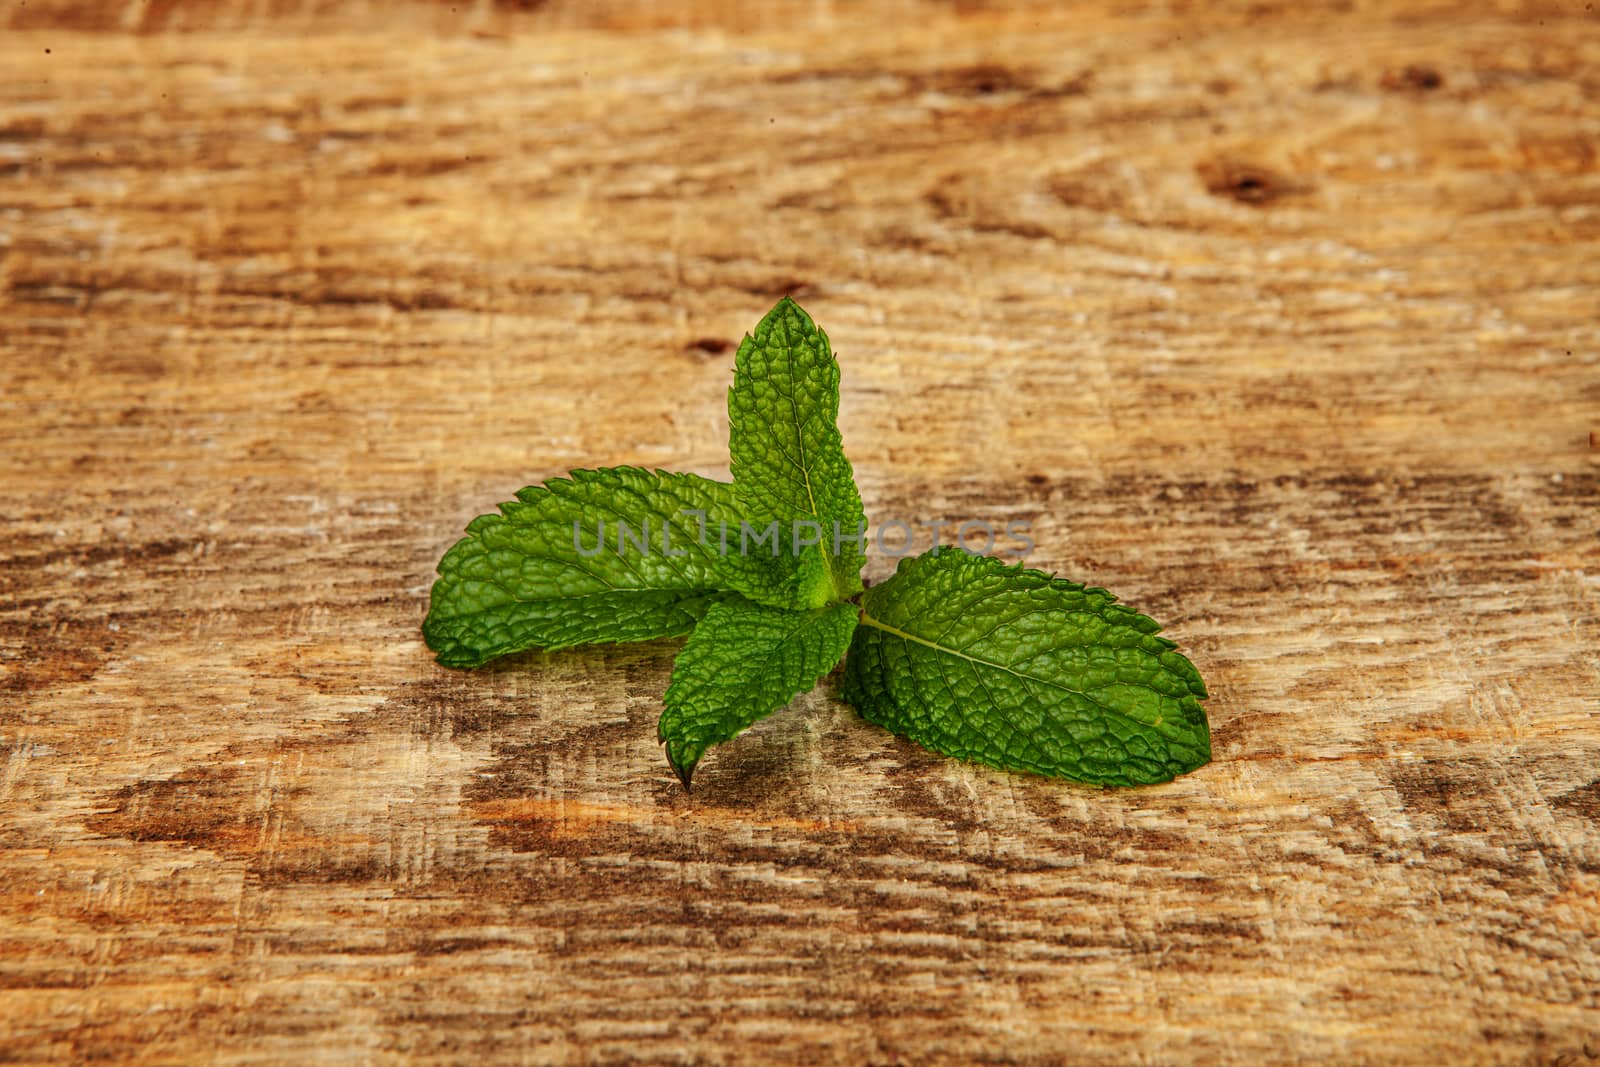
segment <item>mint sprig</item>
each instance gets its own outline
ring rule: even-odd
[[[813,687],[848,653],[842,696],[867,719],[944,754],[1001,768],[1096,784],[1125,786],[1167,781],[1210,760],[1201,676],[1150,619],[1118,604],[1107,592],[947,546],[904,561],[889,581],[863,591],[866,518],[837,426],[840,372],[826,336],[794,301],[784,298],[740,344],[729,398],[732,485],[696,476],[624,467],[577,472],[522,491],[497,514],[479,516],[441,560],[423,633],[444,666],[472,667],[512,652],[689,635],[675,665],[658,729],[668,760],[686,788],[704,753]]]

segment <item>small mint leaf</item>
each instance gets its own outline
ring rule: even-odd
[[[865,718],[944,754],[997,767],[1098,784],[1123,786],[1167,781],[1210,760],[1209,726],[1199,702],[1207,693],[1198,673],[1150,619],[1118,605],[1109,593],[950,548],[902,561],[895,576],[863,595],[861,620],[849,653],[843,695]]]
[[[720,558],[714,539],[703,539],[699,512],[716,517],[732,514],[732,487],[697,476],[621,467],[571,472],[570,477],[523,489],[496,514],[480,515],[441,560],[422,633],[442,665],[474,667],[494,658],[532,648],[552,650],[588,643],[645,640],[687,634],[711,603],[735,585],[726,569],[741,564]]]
[[[687,790],[695,767],[709,747],[728,740],[814,686],[842,658],[857,624],[858,609],[852,604],[835,604],[803,612],[778,609],[732,598],[712,605],[696,626],[675,664],[658,728],[669,762]]]
[[[729,391],[730,455],[736,498],[745,519],[760,530],[775,522],[788,547],[816,538],[814,546],[801,549],[781,598],[794,608],[811,608],[861,592],[860,572],[864,561],[865,514],[837,426],[840,373],[826,336],[799,306],[786,296],[763,318],[752,336],[745,337],[737,352],[734,384]]]

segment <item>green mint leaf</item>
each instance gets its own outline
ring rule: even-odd
[[[1150,619],[1117,604],[1109,593],[950,548],[902,561],[895,576],[863,595],[861,622],[849,653],[843,695],[866,718],[938,752],[1008,770],[1021,770],[1088,783],[1126,785],[1164,782],[1210,760],[1210,731],[1200,702],[1207,694],[1199,674]]]
[[[741,518],[733,486],[726,483],[714,483],[720,492],[714,508],[708,509],[704,537],[712,557],[712,567],[721,587],[737,593],[754,602],[775,608],[795,610],[802,606],[798,592],[808,575],[814,575],[813,584],[826,584],[827,578],[826,563],[813,549],[793,550],[790,536],[781,534],[776,523],[757,526]]]
[[[857,624],[858,610],[853,604],[834,604],[808,611],[787,611],[736,599],[713,604],[696,626],[675,664],[658,730],[670,763],[687,789],[697,763],[709,747],[732,738],[757,721],[789,703],[797,694],[809,690],[842,658]]]
[[[696,476],[622,467],[570,472],[570,477],[523,489],[496,514],[480,515],[441,560],[422,633],[442,665],[471,668],[497,657],[533,648],[552,650],[588,643],[645,640],[687,634],[712,602],[737,583],[750,561],[720,556],[716,539],[717,522],[733,512],[733,487]]]
[[[784,297],[738,348],[734,383],[729,392],[731,466],[737,501],[745,519],[760,530],[775,522],[780,536],[799,554],[786,595],[790,607],[810,608],[861,592],[860,571],[864,561],[865,514],[837,426],[840,373],[826,336],[796,303]]]

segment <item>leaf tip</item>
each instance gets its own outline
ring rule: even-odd
[[[815,330],[816,326],[812,318],[791,295],[784,294],[766,314],[757,328],[759,333],[762,326],[769,326],[774,323],[792,321],[804,330]]]
[[[679,753],[673,745],[669,743],[666,747],[666,753],[669,764],[687,792],[691,791],[692,776],[699,761],[699,756],[687,759],[681,758]]]

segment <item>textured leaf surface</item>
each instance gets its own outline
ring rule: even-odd
[[[732,486],[696,476],[620,467],[571,472],[571,476],[520,490],[517,500],[500,505],[500,513],[479,516],[441,560],[423,633],[441,664],[469,668],[499,656],[532,648],[557,649],[585,643],[644,640],[686,634],[721,590],[736,587],[739,559],[719,559],[714,537],[701,544],[701,521],[688,510],[714,517],[732,515]],[[574,522],[579,524],[578,544],[595,555],[585,557],[575,545]],[[619,523],[625,523],[632,536],[621,540]],[[638,542],[649,525],[643,550]]]
[[[854,604],[836,604],[804,612],[783,610],[734,599],[712,605],[696,627],[676,661],[658,728],[670,762],[687,788],[696,764],[710,746],[730,739],[816,684],[844,655],[857,624],[858,610]]]
[[[784,297],[741,344],[737,354],[735,380],[729,394],[731,468],[739,507],[752,524],[763,527],[774,520],[792,548],[795,522],[814,523],[821,534],[821,544],[802,551],[787,598],[792,606],[811,607],[859,593],[864,549],[849,536],[865,529],[864,510],[838,431],[839,371],[826,336],[797,304]],[[834,530],[841,532],[840,544],[834,545]]]
[[[862,619],[850,649],[843,696],[868,719],[941,753],[1002,768],[1106,785],[1129,785],[1167,781],[1210,760],[1209,726],[1199,701],[1207,695],[1199,674],[1151,619],[1116,604],[1113,595],[1037,572],[949,548],[903,561],[894,577],[864,594]]]
[[[828,580],[826,562],[814,549],[795,551],[792,538],[767,533],[765,528],[771,521],[758,526],[744,521],[740,514],[733,486],[725,483],[715,483],[718,493],[715,509],[707,512],[703,534],[719,586],[761,604],[786,609],[816,606],[805,602],[798,592],[810,574],[812,588],[826,588]]]

